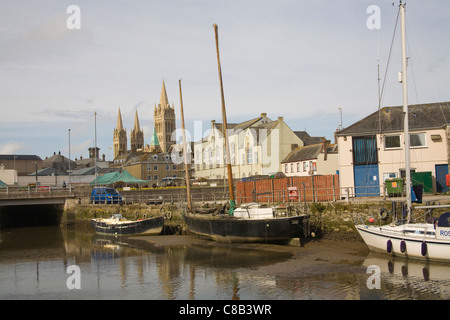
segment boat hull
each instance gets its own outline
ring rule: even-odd
[[[223,215],[216,216],[201,214],[186,214],[184,217],[188,230],[194,234],[206,237],[214,241],[231,243],[238,242],[286,243],[295,238],[299,238],[305,235],[305,231],[309,216],[306,215],[302,216],[284,217],[268,219],[242,219],[231,216]]]
[[[154,217],[140,220],[130,221],[112,222],[107,220],[111,219],[92,219],[91,224],[97,233],[103,234],[116,235],[135,235],[139,234],[152,235],[157,235],[161,233],[164,225],[164,217]]]
[[[357,225],[356,228],[359,233],[370,250],[375,252],[386,253],[395,256],[401,256],[407,258],[426,260],[450,262],[450,240],[438,239],[434,236],[421,235],[417,234],[396,234],[383,230],[383,227],[379,227],[363,225]]]

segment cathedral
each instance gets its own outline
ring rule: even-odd
[[[163,82],[162,89],[160,99],[158,106],[155,105],[154,110],[154,126],[160,146],[163,152],[168,152],[170,148],[175,142],[171,139],[172,132],[174,132],[176,128],[175,121],[175,114],[174,105],[170,106],[168,99],[164,81]]]
[[[159,105],[157,107],[155,103],[154,112],[154,129],[150,144],[146,146],[144,144],[144,133],[139,124],[138,112],[136,110],[133,130],[131,130],[130,139],[130,150],[128,150],[127,141],[127,133],[123,125],[121,113],[119,108],[116,128],[114,129],[113,138],[114,159],[125,156],[128,154],[134,154],[138,152],[160,152],[164,153],[170,151],[171,147],[175,142],[171,140],[172,133],[176,128],[174,105],[170,106],[168,99],[164,81],[163,81]]]

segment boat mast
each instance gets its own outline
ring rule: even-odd
[[[215,37],[218,67],[219,78],[221,90],[222,115],[223,121],[223,131],[225,144],[226,160],[228,175],[229,194],[230,200],[230,206],[229,215],[233,215],[233,213],[235,206],[234,191],[231,165],[229,147],[228,142],[227,123],[224,94],[221,68],[219,52],[218,35],[218,25],[214,24]]]
[[[181,83],[181,79],[179,79],[180,104],[181,112],[182,131],[183,139],[183,143],[184,163],[186,180],[187,198],[188,212],[192,212],[191,196],[190,189],[189,175],[188,168],[188,157],[187,155],[188,151],[186,141],[185,125],[184,118],[183,103],[182,94]]]
[[[407,81],[407,69],[406,46],[405,17],[405,8],[406,4],[402,4],[402,1],[400,0],[401,24],[402,60],[402,78],[401,76],[403,91],[403,104],[404,126],[404,140],[405,150],[405,174],[406,178],[405,182],[407,207],[407,221],[410,222],[412,205],[411,202],[411,187],[410,164],[410,146],[409,125],[408,104]]]

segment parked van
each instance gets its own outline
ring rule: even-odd
[[[97,203],[116,204],[116,203],[121,204],[123,203],[123,197],[115,188],[97,187],[92,190],[90,201],[95,204]]]

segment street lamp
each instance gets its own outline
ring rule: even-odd
[[[16,160],[17,156],[16,155],[12,156],[14,157],[14,185],[16,185],[17,181],[16,182],[17,178],[16,165]]]
[[[94,161],[95,179],[95,186],[97,186],[97,132],[96,121],[96,117],[97,113],[95,112],[94,111],[94,116],[95,134],[95,142],[94,157]]]
[[[71,188],[71,156],[70,135],[71,130],[69,127],[68,131],[69,141],[69,171],[68,169],[69,173],[69,191]]]

